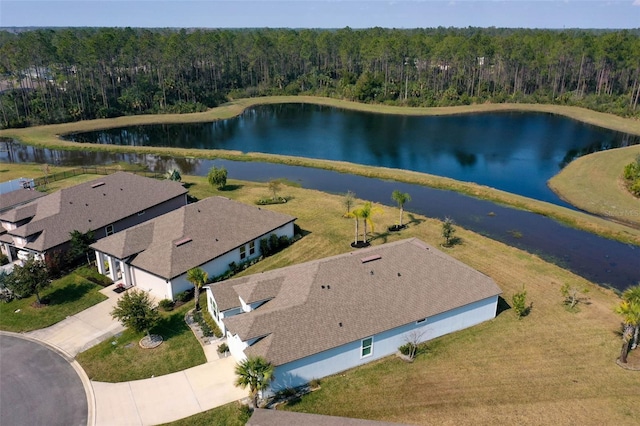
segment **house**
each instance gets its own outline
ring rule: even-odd
[[[96,252],[99,270],[102,274],[109,274],[114,281],[121,278],[125,287],[136,286],[161,299],[173,299],[177,294],[194,287],[185,277],[189,269],[200,267],[211,277],[221,275],[227,271],[231,263],[240,264],[261,255],[260,240],[273,234],[293,238],[295,217],[237,202],[220,196],[207,198],[101,240],[91,246]],[[110,266],[107,271],[104,267],[105,263]]]
[[[272,391],[303,385],[314,379],[337,373],[392,354],[406,342],[421,342],[475,325],[495,317],[500,289],[492,279],[417,239],[413,238],[258,274],[234,279],[206,286],[208,310],[225,333],[230,352],[239,362],[250,356],[261,356],[275,366],[275,379],[271,384]]]
[[[324,415],[295,412],[273,409],[254,409],[251,417],[245,426],[297,426],[301,425],[310,426],[402,426],[399,424],[379,421]]]
[[[42,259],[50,258],[56,253],[62,253],[69,248],[71,231],[87,232],[92,230],[96,239],[100,239],[149,219],[168,212],[186,204],[186,189],[177,182],[156,180],[124,172],[118,172],[103,177],[52,193],[0,213],[0,222],[6,232],[0,236],[3,251],[12,261],[18,258],[25,258],[30,254]]]

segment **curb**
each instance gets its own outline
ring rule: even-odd
[[[78,375],[81,381],[86,394],[88,411],[87,416],[87,426],[95,426],[96,422],[96,403],[94,391],[90,381],[86,373],[75,359],[75,358],[60,348],[54,345],[49,343],[24,334],[5,331],[0,330],[0,335],[5,335],[21,339],[30,341],[45,347],[51,350],[59,355],[68,362]]]

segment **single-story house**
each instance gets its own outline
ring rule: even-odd
[[[86,232],[93,231],[96,239],[100,239],[137,224],[185,205],[187,190],[179,183],[166,180],[158,180],[123,172],[119,172],[54,192],[1,213],[0,223],[6,232],[0,236],[1,249],[12,261],[31,254],[43,260],[57,252],[63,253],[68,248],[72,231]]]
[[[295,217],[234,201],[224,197],[217,196],[204,199],[98,241],[91,246],[95,250],[99,271],[117,281],[116,271],[120,271],[124,287],[136,286],[161,299],[173,299],[177,294],[194,287],[186,278],[187,271],[196,267],[202,268],[210,278],[224,274],[232,262],[239,264],[261,255],[260,240],[271,235],[293,237]],[[105,263],[109,265],[109,272],[104,267]]]
[[[298,386],[392,354],[402,345],[411,342],[422,342],[484,322],[495,317],[500,289],[491,278],[417,239],[413,238],[372,247],[340,255],[205,286],[209,312],[225,332],[230,352],[238,362],[252,356],[261,356],[275,366],[275,379],[270,386],[272,391]]]
[[[254,409],[251,417],[245,426],[298,426],[302,425],[307,426],[401,426],[401,424],[370,420],[324,415],[295,412],[273,409]]]

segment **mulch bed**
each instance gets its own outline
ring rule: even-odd
[[[626,364],[621,363],[619,359],[615,361],[619,366],[625,369],[635,371],[640,371],[640,346],[634,350],[631,350],[628,355]]]
[[[157,347],[161,344],[163,343],[163,338],[159,335],[151,334],[153,335],[143,337],[140,341],[139,343],[140,347],[144,348],[145,349],[152,349]]]
[[[388,227],[388,231],[393,232],[397,232],[406,228],[407,228],[407,225],[394,225]]]
[[[363,241],[359,241],[356,243],[351,243],[351,247],[354,248],[362,248],[370,246],[370,243],[368,242]]]

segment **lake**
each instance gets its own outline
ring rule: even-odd
[[[219,149],[287,155],[341,161],[422,172],[480,184],[536,199],[570,207],[547,187],[547,181],[576,157],[593,152],[640,143],[639,137],[600,128],[555,115],[539,113],[508,112],[439,116],[405,116],[368,113],[307,104],[278,104],[253,107],[236,118],[206,123],[138,126],[67,135],[66,139],[78,142],[138,146],[163,146],[205,149]]]

